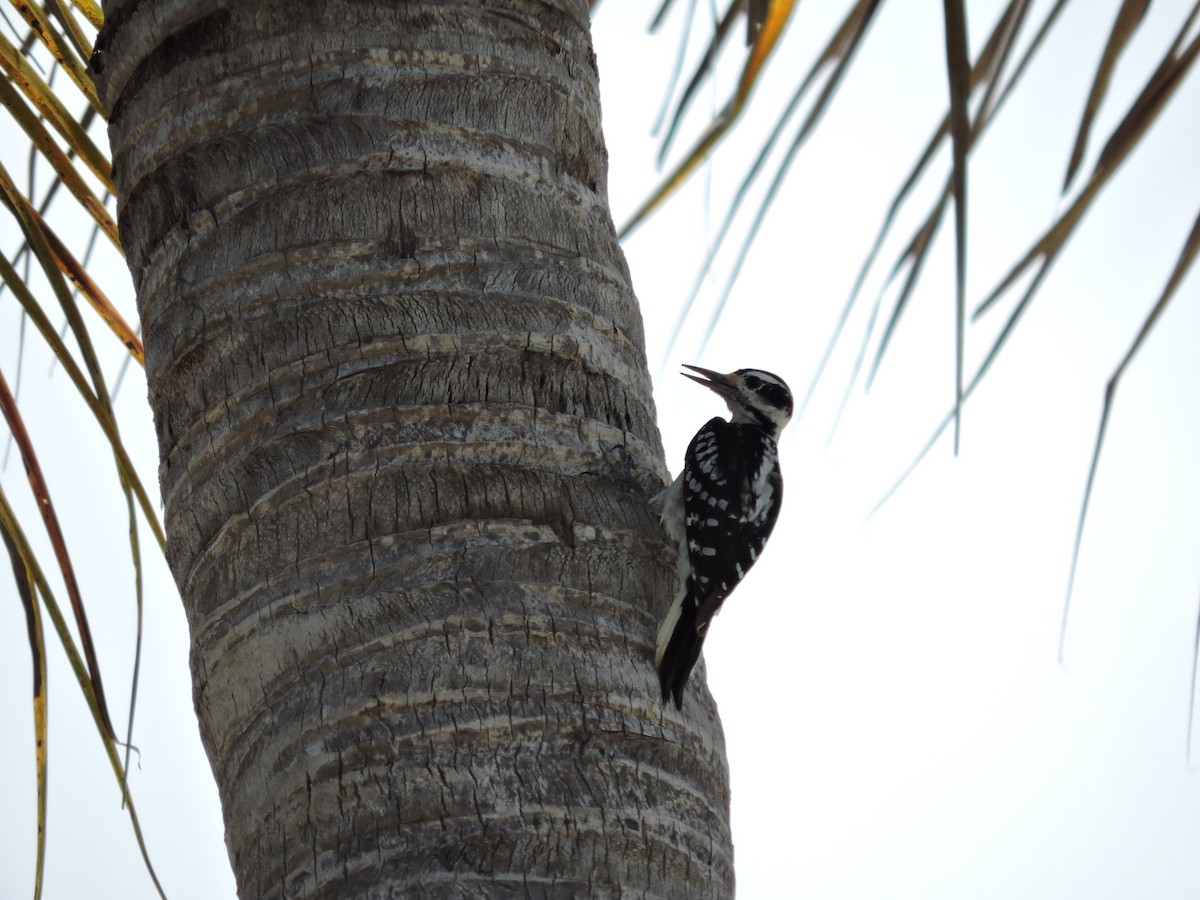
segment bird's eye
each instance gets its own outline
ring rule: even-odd
[[[757,376],[749,375],[743,379],[743,383],[748,389],[757,391],[762,385],[762,381]]]

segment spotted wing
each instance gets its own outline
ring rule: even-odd
[[[696,629],[703,635],[709,621],[760,555],[776,521],[782,498],[782,485],[775,442],[758,427],[730,423],[721,417],[710,420],[694,437],[686,458],[684,485],[685,526],[691,570],[690,600],[697,606]]]

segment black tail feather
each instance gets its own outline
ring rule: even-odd
[[[663,703],[671,696],[678,710],[682,710],[682,698],[683,690],[700,655],[704,636],[698,632],[696,625],[696,607],[689,596],[683,602],[680,617],[676,623],[659,665],[659,677]]]

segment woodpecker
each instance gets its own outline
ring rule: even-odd
[[[678,590],[657,636],[656,662],[664,704],[671,697],[681,711],[683,690],[698,659],[711,619],[761,554],[776,521],[781,505],[783,488],[776,441],[793,413],[793,396],[783,379],[758,369],[742,369],[726,374],[688,365],[683,366],[699,375],[680,374],[709,388],[724,398],[732,415],[728,421],[718,416],[708,421],[693,437],[686,454],[682,473],[654,500],[661,505],[660,521],[669,539],[678,545]]]

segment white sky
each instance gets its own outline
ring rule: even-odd
[[[1063,668],[1055,657],[1071,546],[1105,383],[1164,284],[1200,204],[1196,158],[1200,80],[1193,74],[1052,272],[987,381],[965,408],[961,456],[952,459],[948,435],[878,515],[865,518],[947,409],[953,393],[953,267],[948,226],[869,395],[856,388],[835,439],[825,444],[880,279],[870,282],[810,410],[784,434],[787,503],[769,551],[714,624],[704,657],[724,723],[732,773],[738,886],[741,898],[983,900],[1016,897],[1193,900],[1200,884],[1200,777],[1188,770],[1186,747],[1192,653],[1200,594],[1200,280],[1192,273],[1119,388],[1084,540]],[[665,365],[657,396],[668,462],[675,471],[693,430],[721,408],[718,400],[675,374],[679,363],[772,369],[802,393],[894,189],[925,142],[945,103],[940,3],[887,3],[831,113],[801,156],[709,347],[695,355],[719,282],[709,285],[677,346],[665,360],[665,341],[696,272],[696,252],[710,241],[752,141],[732,138],[709,171],[625,245],[647,324],[652,372]],[[971,161],[969,306],[974,304],[1049,222],[1096,55],[1118,3],[1073,4],[1028,83]],[[152,565],[136,740],[143,753],[132,783],[153,859],[171,898],[232,897],[217,798],[193,717],[183,616],[164,564]],[[152,897],[96,739],[61,654],[51,659],[51,810],[46,897]],[[67,388],[35,338],[28,340],[22,408],[41,446],[60,445],[64,457],[44,462],[70,538],[103,535],[76,559],[84,585],[112,584],[91,601],[111,701],[120,709],[129,679],[130,583],[120,520],[96,522],[107,501],[70,502],[111,490],[111,460],[75,454],[76,431],[56,407]],[[642,35],[651,7],[636,0],[603,0],[595,29],[611,158],[610,195],[619,225],[653,185],[648,134],[673,50]],[[0,577],[0,656],[7,688],[0,692],[0,898],[30,896],[35,814],[25,625],[9,579]],[[1155,3],[1116,80],[1088,155],[1089,164],[1189,4]],[[774,109],[844,3],[807,0],[757,99]],[[118,402],[127,439],[153,491],[158,483],[143,384],[128,382]],[[971,372],[1018,295],[1010,296],[966,334]],[[0,359],[13,360],[16,317],[10,297],[0,303]],[[970,5],[973,48],[990,26],[999,2],[977,0]],[[28,493],[15,455],[0,478],[14,501]],[[880,259],[885,272],[912,226],[910,215]],[[699,112],[725,101],[705,91]]]

